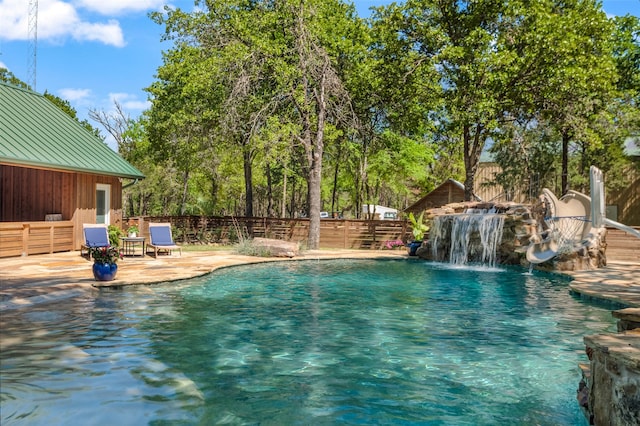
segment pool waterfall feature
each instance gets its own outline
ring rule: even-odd
[[[445,242],[449,240],[449,248],[448,259],[450,263],[457,265],[463,265],[476,260],[491,267],[495,266],[497,248],[502,239],[504,220],[504,215],[493,213],[468,212],[457,215],[437,216],[433,222],[433,232],[431,248],[433,258],[446,257],[445,245],[438,246],[440,241]],[[442,254],[439,253],[439,248]]]
[[[509,203],[500,204],[494,203],[454,203],[441,208],[428,210],[432,222],[428,240],[416,253],[420,258],[459,265],[464,265],[468,263],[480,263],[493,268],[497,264],[520,264],[523,253],[536,229],[536,222],[532,217],[530,208],[524,205]]]
[[[583,237],[578,236],[570,250],[555,254],[552,258],[532,264],[527,258],[527,250],[534,244],[539,244],[550,231],[547,220],[548,210],[545,199],[542,198],[532,205],[509,202],[502,203],[484,202],[470,202],[454,203],[426,211],[426,217],[431,220],[431,227],[428,238],[416,252],[417,256],[423,259],[460,265],[471,263],[493,267],[499,264],[518,265],[551,271],[574,271],[600,268],[606,265],[604,227],[596,234]]]

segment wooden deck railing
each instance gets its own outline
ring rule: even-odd
[[[74,226],[72,221],[51,221],[47,222],[0,222],[0,257],[7,257],[28,255],[50,253],[73,250],[73,246]]]

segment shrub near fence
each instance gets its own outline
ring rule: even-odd
[[[168,222],[172,224],[174,240],[181,243],[194,244],[234,244],[240,240],[239,234],[245,238],[263,237],[298,242],[304,247],[307,243],[309,224],[309,219],[289,219],[257,217],[233,217],[229,216],[219,217],[193,216],[147,216],[127,219],[123,222],[138,225],[143,235],[148,237],[148,222]],[[406,221],[341,219],[322,219],[320,225],[320,248],[373,249],[382,249],[387,241],[396,240],[407,241],[411,239],[411,229]]]

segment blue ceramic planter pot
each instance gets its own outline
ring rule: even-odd
[[[117,264],[113,264],[93,263],[93,272],[94,276],[97,281],[109,281],[114,280],[117,272]]]
[[[412,241],[414,242],[410,242],[407,247],[409,256],[415,256],[417,255],[416,252],[418,248],[422,245],[422,241]]]

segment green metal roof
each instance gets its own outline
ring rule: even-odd
[[[143,174],[121,157],[100,139],[94,135],[40,94],[8,84],[0,82],[0,163],[50,169],[114,176],[135,179],[145,178]]]

